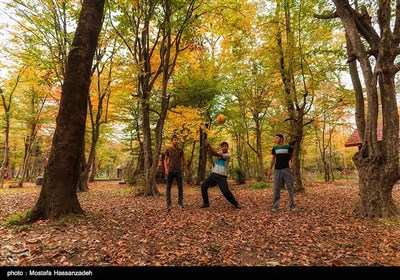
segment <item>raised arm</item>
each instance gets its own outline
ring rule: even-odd
[[[223,154],[222,153],[218,153],[217,151],[212,148],[208,141],[208,139],[206,139],[205,142],[206,145],[209,150],[210,154],[214,156],[216,156],[222,158],[223,156]]]

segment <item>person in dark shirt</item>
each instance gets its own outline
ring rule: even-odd
[[[184,208],[183,199],[183,168],[185,171],[185,175],[188,176],[188,171],[186,162],[183,150],[178,147],[178,138],[175,134],[171,138],[171,142],[172,146],[166,150],[165,155],[164,163],[165,169],[165,173],[167,174],[166,191],[166,198],[167,210],[171,210],[171,191],[172,185],[174,178],[176,179],[178,188],[178,204],[180,208]]]
[[[275,166],[274,175],[274,191],[272,211],[277,211],[279,204],[281,187],[286,184],[289,196],[290,202],[290,208],[292,211],[296,211],[294,199],[293,180],[293,176],[292,172],[293,164],[292,157],[293,151],[293,147],[287,144],[284,144],[284,136],[281,134],[276,134],[274,138],[275,145],[272,149],[272,155],[270,167],[268,174],[268,178],[271,178],[272,172],[273,167]]]

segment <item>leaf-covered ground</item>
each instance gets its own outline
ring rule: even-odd
[[[173,207],[171,211],[165,210],[165,196],[149,198],[135,196],[131,187],[113,182],[97,182],[90,185],[91,191],[78,194],[81,205],[86,212],[86,216],[74,216],[55,221],[39,221],[27,227],[0,227],[0,266],[282,266],[400,266],[400,219],[368,219],[354,216],[352,208],[358,196],[357,182],[338,181],[333,183],[303,182],[307,193],[295,195],[298,212],[290,212],[287,191],[282,191],[280,207],[277,212],[271,212],[272,189],[250,189],[245,185],[231,185],[231,189],[243,208],[237,210],[228,203],[217,188],[209,189],[211,208],[200,209],[201,197],[199,186],[185,186],[185,209],[177,208],[177,192],[175,184],[172,189]],[[40,187],[28,186],[21,189],[0,189],[0,223],[4,223],[9,216],[32,207],[38,198]],[[400,206],[400,186],[396,185],[393,194],[396,204]],[[164,194],[165,188],[162,183],[158,189]]]

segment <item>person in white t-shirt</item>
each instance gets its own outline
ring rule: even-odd
[[[221,150],[220,152],[215,151],[209,144],[208,140],[205,140],[205,143],[211,155],[217,157],[214,167],[211,173],[206,180],[202,183],[201,188],[203,203],[200,208],[208,208],[210,205],[208,195],[208,188],[218,185],[222,193],[227,200],[236,208],[240,209],[241,207],[230,190],[227,180],[227,174],[226,169],[229,163],[231,157],[228,152],[229,146],[227,142],[223,142],[220,144]]]

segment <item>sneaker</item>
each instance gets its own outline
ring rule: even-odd
[[[208,203],[204,203],[199,207],[202,208],[208,208],[210,205]]]
[[[290,210],[294,212],[298,210],[297,209],[295,206],[290,206]]]
[[[272,210],[274,212],[275,212],[279,209],[277,207],[273,207]]]
[[[242,208],[240,204],[237,204],[233,206],[237,209],[241,209]]]

